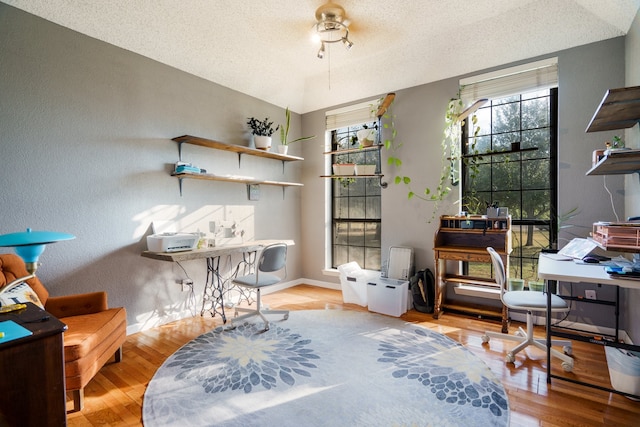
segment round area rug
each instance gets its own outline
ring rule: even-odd
[[[288,320],[271,322],[269,331],[262,332],[263,323],[247,323],[227,332],[221,327],[202,335],[188,343],[167,359],[154,376],[145,393],[143,405],[144,426],[471,426],[507,426],[509,422],[509,407],[506,393],[501,384],[482,361],[459,343],[437,332],[394,318],[373,313],[336,310],[291,311]]]

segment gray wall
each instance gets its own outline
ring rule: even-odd
[[[585,172],[590,168],[592,151],[601,147],[616,132],[585,133],[585,129],[607,89],[624,86],[625,62],[624,38],[617,38],[559,52],[553,56],[558,56],[559,67],[559,211],[564,214],[577,207],[579,215],[571,221],[571,227],[561,235],[560,246],[565,245],[573,236],[586,237],[591,230],[593,221],[616,219],[601,177],[585,177]],[[441,145],[445,109],[448,101],[457,94],[459,77],[397,91],[393,109],[396,116],[397,140],[403,144],[397,155],[403,162],[401,174],[411,176],[415,184],[413,190],[420,191],[426,187],[435,188],[440,175]],[[390,185],[382,193],[383,233],[382,240],[384,261],[390,246],[406,245],[414,248],[416,268],[434,268],[433,237],[437,227],[437,221],[431,221],[434,207],[433,203],[413,199],[408,201],[406,186],[393,184],[394,170],[385,164],[388,153],[384,152],[383,170]],[[303,173],[305,188],[303,195],[303,274],[306,278],[339,282],[335,274],[323,270],[326,261],[316,249],[324,247],[326,230],[331,226],[327,223],[323,228],[316,226],[325,221],[324,181],[317,177],[323,173],[324,162],[323,147],[316,145],[306,145],[304,150],[305,166]],[[572,313],[574,320],[610,327],[614,325],[612,313],[590,306],[576,308]],[[624,177],[606,176],[606,183],[613,193],[615,209],[622,219],[624,215]],[[305,132],[319,134],[323,131],[325,110],[302,115]],[[439,206],[435,216],[459,212],[456,194],[452,194]],[[598,289],[599,295],[605,298],[613,296],[613,289]],[[583,294],[584,287],[576,285],[573,292]]]
[[[248,232],[247,238],[286,238],[300,242],[300,188],[287,188],[284,197],[280,187],[261,186],[261,200],[249,203],[244,184],[189,180],[184,182],[184,196],[180,197],[177,180],[169,174],[178,158],[177,144],[170,139],[187,133],[245,146],[250,141],[245,124],[247,116],[283,120],[285,110],[80,34],[0,3],[0,150],[2,183],[0,234],[27,229],[64,231],[76,235],[77,239],[49,246],[43,254],[38,274],[53,295],[107,290],[111,306],[126,306],[130,331],[154,325],[187,315],[192,307],[187,305],[188,297],[175,282],[186,275],[178,265],[141,257],[152,220],[179,221],[183,230],[207,232],[209,220],[237,219]],[[241,169],[236,154],[184,145],[184,159],[218,174],[239,174],[286,181],[300,181],[302,162],[288,162],[284,172],[280,161],[243,156]],[[194,281],[196,294],[200,298],[205,277],[205,264],[202,260],[182,263]],[[299,245],[290,249],[289,277],[301,277]],[[292,136],[300,136],[301,117],[294,113]],[[300,154],[301,146],[292,146],[293,154]]]

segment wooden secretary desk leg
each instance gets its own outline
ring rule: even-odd
[[[435,274],[435,296],[434,311],[433,318],[438,319],[441,313],[442,307],[442,303],[445,297],[446,291],[446,282],[445,280],[446,268],[445,264],[446,260],[440,259],[436,251]]]

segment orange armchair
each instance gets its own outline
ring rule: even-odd
[[[50,297],[49,293],[37,277],[26,281],[37,295],[45,310],[67,325],[68,329],[64,333],[64,350],[66,391],[73,393],[74,412],[83,408],[84,388],[99,370],[114,356],[117,363],[122,359],[122,345],[126,337],[126,308],[108,308],[106,291],[56,297]],[[0,286],[29,274],[22,259],[15,254],[0,254]]]

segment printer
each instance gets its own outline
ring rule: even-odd
[[[196,248],[200,237],[197,234],[185,233],[165,232],[167,233],[155,234],[147,236],[147,246],[149,251],[154,252],[175,252],[192,250]]]

